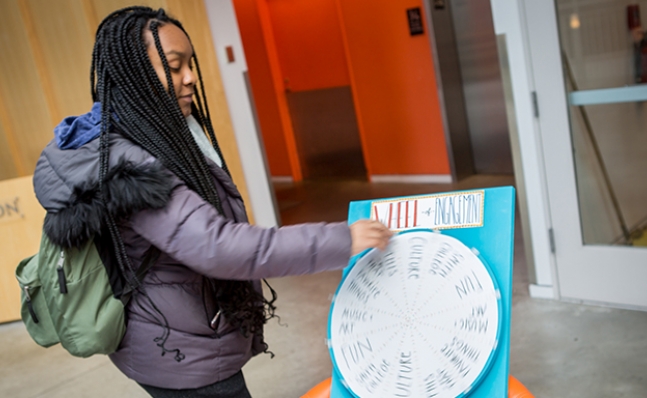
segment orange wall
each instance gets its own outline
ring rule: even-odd
[[[268,0],[267,2],[271,18],[272,27],[285,88],[291,91],[301,91],[350,85],[343,41],[335,0]]]
[[[233,0],[248,67],[249,78],[252,88],[254,99],[271,175],[276,176],[291,176],[292,173],[279,110],[279,106],[276,96],[276,90],[271,72],[257,5],[255,0]]]
[[[367,164],[370,175],[389,174],[450,174],[450,168],[446,149],[440,108],[428,32],[422,35],[410,36],[405,9],[416,7],[424,8],[421,0],[380,1],[369,0],[337,1],[347,44],[351,78]]]
[[[421,0],[376,1],[372,0],[234,0],[260,123],[272,175],[291,175],[290,153],[286,148],[286,134],[283,130],[280,113],[285,119],[284,98],[279,98],[282,88],[273,74],[269,58],[276,58],[280,47],[289,43],[276,43],[274,53],[269,53],[259,15],[259,3],[264,4],[263,14],[290,16],[300,12],[314,12],[308,7],[315,1],[322,10],[335,1],[346,52],[346,57],[367,168],[370,175],[391,174],[450,174],[428,32],[423,35],[410,36],[406,16],[406,8],[423,7]],[[301,87],[321,87],[324,82],[339,79],[339,73],[330,74],[338,78],[323,78],[316,74],[306,75],[307,70],[290,71],[283,60],[280,68],[292,73],[291,83]],[[283,29],[274,23],[271,34],[281,37]],[[302,50],[317,56],[316,45]],[[334,47],[333,40],[322,44],[327,51]],[[295,7],[294,14],[283,7]],[[299,38],[293,38],[292,43],[301,43]]]

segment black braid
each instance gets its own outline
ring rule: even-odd
[[[169,17],[163,9],[156,10],[146,7],[135,6],[115,11],[102,21],[97,29],[90,76],[93,100],[101,103],[100,178],[102,197],[105,207],[110,199],[103,183],[109,170],[109,133],[115,131],[147,150],[220,213],[224,215],[222,204],[207,162],[192,135],[176,98],[170,71],[159,37],[159,27],[171,23],[186,33],[180,22]],[[214,294],[223,316],[244,334],[260,334],[264,323],[274,316],[276,293],[272,290],[272,300],[268,301],[257,291],[249,281],[222,281],[214,280],[212,285],[216,287]],[[195,102],[192,106],[192,114],[206,131],[215,150],[222,160],[222,169],[229,173],[213,130],[201,73],[197,57],[194,52],[192,59],[199,81],[195,91]],[[141,287],[127,254],[115,220],[110,214],[105,221],[112,239],[119,269],[125,281],[135,293],[141,293],[150,300]],[[149,45],[154,45],[162,62],[167,83],[165,89],[150,61],[147,50]],[[165,327],[165,333],[156,341],[164,352],[176,351],[176,360],[181,361],[184,356],[176,350],[167,350],[164,346],[169,331],[166,319],[160,312],[158,319]],[[147,43],[143,34],[148,30],[152,33],[153,43]]]

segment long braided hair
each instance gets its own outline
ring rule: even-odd
[[[159,37],[158,28],[166,24],[173,24],[179,28],[189,37],[179,21],[169,17],[163,9],[156,10],[140,6],[125,8],[112,13],[103,20],[97,30],[90,75],[93,101],[101,103],[100,172],[99,179],[103,192],[105,178],[109,171],[109,133],[115,130],[152,154],[166,167],[215,208],[219,213],[224,215],[221,201],[204,155],[199,148],[190,131],[175,94],[168,64]],[[249,281],[227,281],[205,278],[205,284],[223,316],[244,335],[261,334],[263,324],[274,316],[276,294],[272,289],[272,300],[268,301]],[[191,59],[200,81],[195,90],[195,102],[192,106],[192,114],[207,132],[214,148],[223,161],[222,168],[229,174],[213,130],[202,78],[195,51]],[[116,259],[122,276],[129,287],[135,292],[144,292],[127,255],[115,219],[108,214],[106,222],[114,246]],[[154,45],[163,64],[168,90],[164,87],[150,61],[147,51],[149,45]],[[167,319],[158,311],[165,328],[165,334],[156,340],[164,352],[176,351],[176,360],[180,361],[184,357],[176,350],[168,350],[163,346],[169,333]],[[148,29],[151,33],[155,43],[147,43],[144,35]],[[104,203],[108,200],[103,193]]]

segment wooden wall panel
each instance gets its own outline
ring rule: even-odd
[[[20,260],[36,253],[40,242],[41,230],[45,212],[37,201],[33,192],[31,176],[0,181],[0,253],[3,253],[0,257],[0,323],[20,319],[20,289],[15,277],[15,268]]]
[[[19,1],[13,0],[2,0],[0,4],[0,13],[3,17],[3,22],[0,26],[0,53],[4,54],[0,63],[0,103],[3,104],[0,114],[5,140],[9,142],[14,162],[14,169],[17,174],[11,177],[23,176],[32,173],[41,150],[52,137],[52,120],[39,75],[27,30],[22,18]],[[3,170],[1,174],[5,176],[11,176],[11,170]]]
[[[250,203],[237,144],[219,69],[206,11],[203,0],[167,0],[168,12],[174,17],[180,21],[191,38],[194,48],[199,60],[204,82],[214,130],[233,179],[246,203]],[[247,209],[250,220],[253,224],[253,216],[250,205]]]
[[[166,0],[141,0],[137,1],[131,0],[85,0],[86,4],[93,9],[96,17],[96,22],[93,27],[92,36],[94,39],[94,34],[99,22],[112,12],[122,8],[138,5],[150,7],[154,9],[162,8],[166,8]]]
[[[20,175],[17,165],[21,164],[18,147],[17,146],[14,137],[7,134],[11,127],[8,123],[8,115],[2,102],[2,98],[0,95],[0,181],[11,178],[14,178]],[[4,127],[6,123],[8,127]]]
[[[7,141],[5,135],[5,130],[0,123],[0,181],[7,179],[16,177],[19,174],[15,167],[11,152],[8,147]]]
[[[40,54],[36,59],[41,77],[41,83],[46,91],[48,102],[53,124],[57,124],[65,117],[71,115],[79,115],[87,112],[92,105],[89,83],[89,75],[93,42],[91,30],[83,9],[81,0],[22,0],[23,22],[34,31],[30,38],[32,51]]]

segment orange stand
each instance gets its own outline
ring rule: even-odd
[[[508,396],[510,398],[534,398],[534,395],[517,379],[510,375],[509,377]]]
[[[518,380],[512,376],[509,376],[508,394],[508,398],[535,398],[526,387]],[[331,382],[331,378],[328,378],[318,384],[300,398],[330,398]]]

